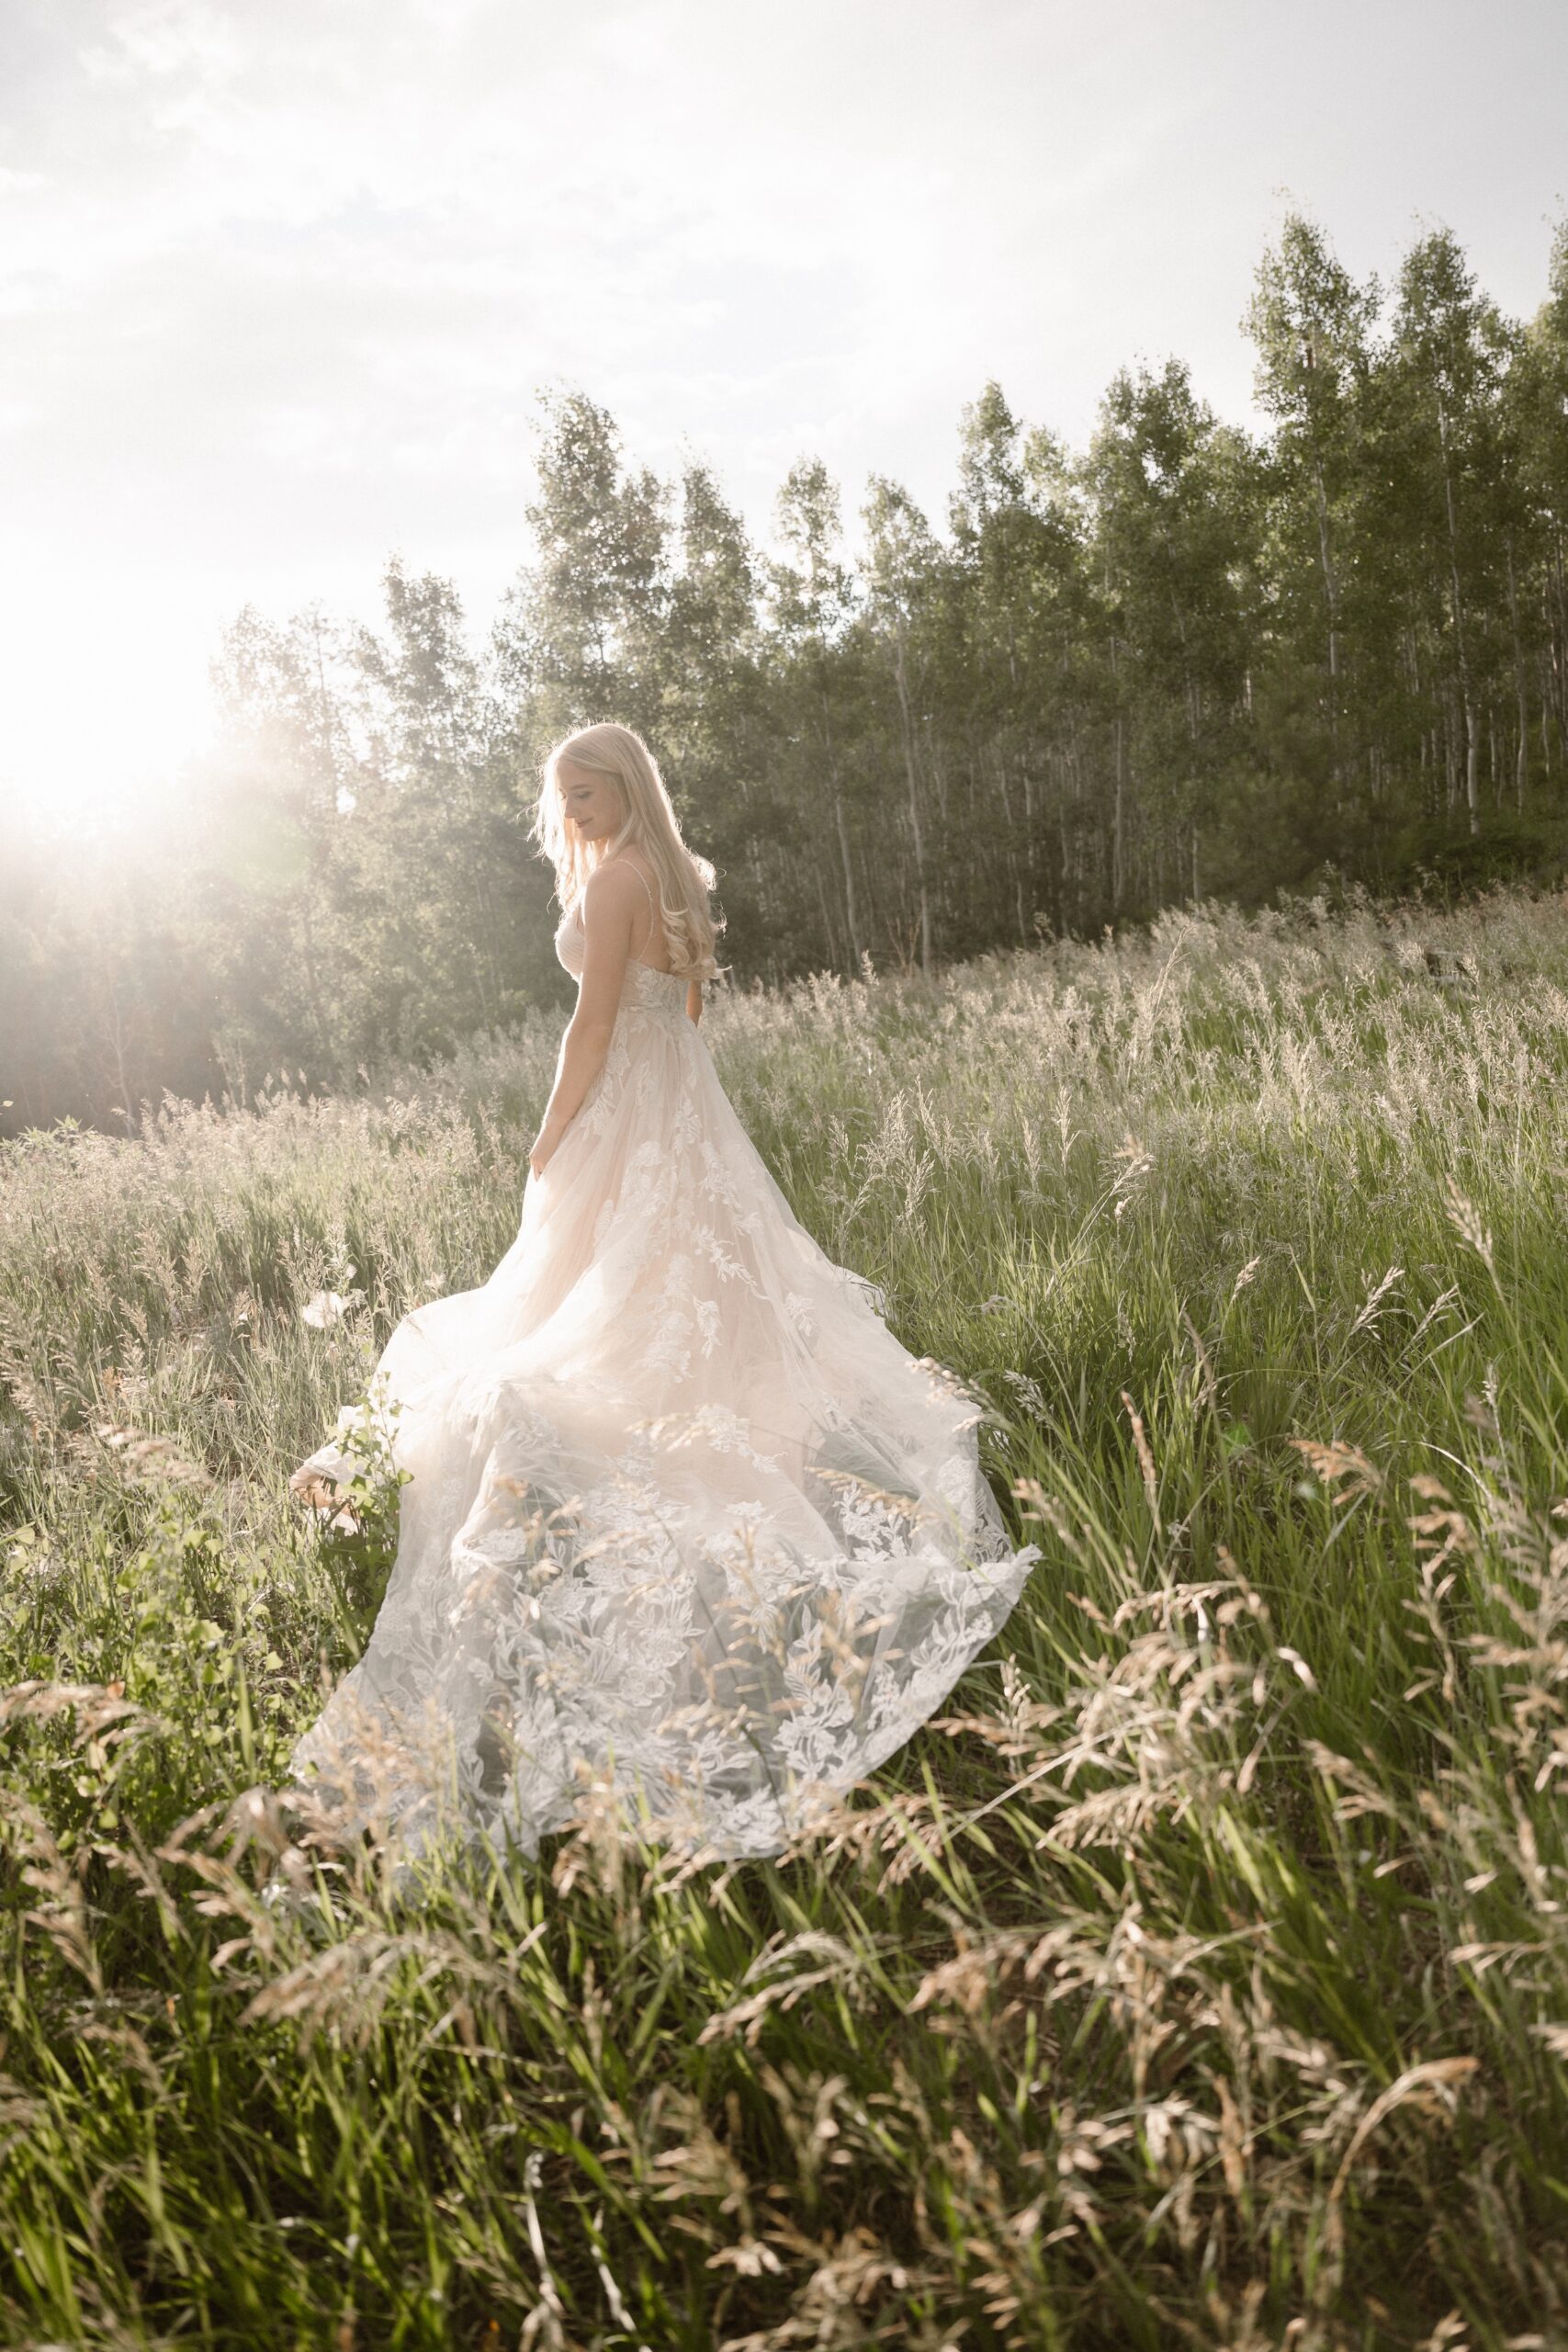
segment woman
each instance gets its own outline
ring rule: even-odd
[[[297,1748],[290,1768],[357,1824],[378,1815],[411,1854],[443,1826],[512,1838],[532,1853],[542,1836],[606,1804],[668,1842],[727,1856],[775,1854],[909,1736],[1010,1611],[1038,1548],[1013,1549],[978,1463],[973,1407],[940,1366],[912,1359],[886,1327],[873,1286],[829,1261],[796,1219],[729,1105],[699,1029],[704,981],[716,975],[711,867],[686,849],[653,756],[631,729],[604,723],[572,733],[546,763],[535,830],[565,909],[555,947],[580,990],[530,1163],[517,1239],[484,1286],[421,1306],[400,1323],[378,1363],[374,1419],[403,1475],[396,1565],[365,1653]],[[295,1473],[295,1490],[327,1506],[355,1459],[346,1433]]]

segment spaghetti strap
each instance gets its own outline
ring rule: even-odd
[[[648,896],[653,921],[645,942],[645,947],[650,944],[655,933],[662,930],[659,902],[645,875],[630,859],[623,857],[610,862],[628,866],[641,882]],[[638,957],[631,959],[640,963],[646,963],[646,957]],[[649,965],[649,968],[658,970],[657,967]]]

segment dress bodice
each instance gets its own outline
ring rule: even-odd
[[[684,1021],[688,982],[685,974],[661,972],[635,957],[628,959],[621,1001],[623,1012],[630,1003],[660,1022]],[[564,969],[580,982],[585,963],[585,933],[579,901],[558,925],[555,934],[556,954]]]

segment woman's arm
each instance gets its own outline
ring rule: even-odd
[[[692,979],[688,985],[685,1011],[688,1018],[694,1023],[700,1023],[703,1007],[703,984],[700,979]]]
[[[534,1175],[541,1174],[604,1064],[619,1004],[637,913],[646,906],[646,894],[635,873],[612,864],[591,876],[582,897],[585,955],[577,1006],[563,1036],[555,1080],[542,1125],[528,1156]]]

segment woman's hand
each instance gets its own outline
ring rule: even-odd
[[[560,1140],[560,1132],[547,1122],[541,1128],[527,1155],[531,1173],[536,1178],[542,1176]]]

